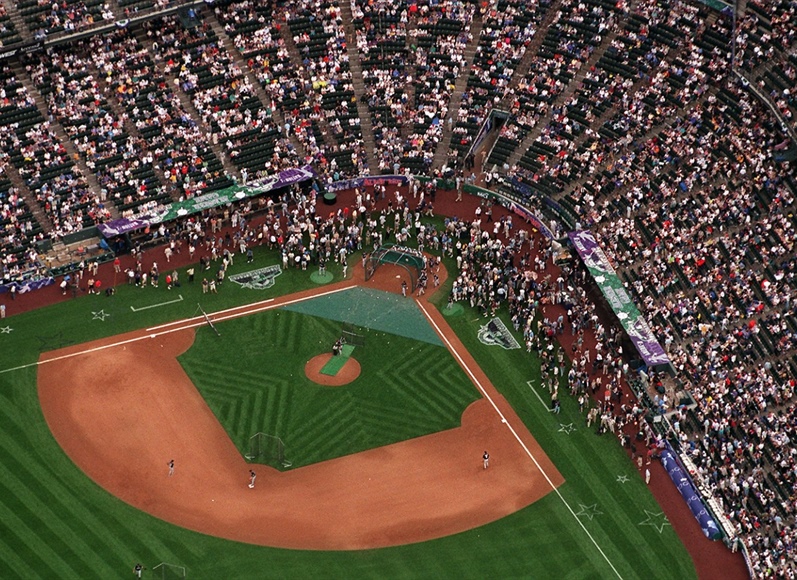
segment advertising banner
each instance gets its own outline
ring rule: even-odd
[[[669,357],[654,335],[647,322],[639,311],[592,233],[586,230],[579,230],[568,233],[570,240],[626,332],[646,365],[655,366],[670,364]]]
[[[253,182],[245,186],[234,186],[217,191],[211,192],[179,202],[172,203],[159,212],[136,218],[121,218],[98,225],[100,233],[107,238],[143,228],[153,224],[157,224],[193,214],[215,207],[228,204],[246,198],[260,195],[297,183],[315,178],[316,174],[312,166],[306,165],[299,168],[288,169],[271,176]]]
[[[683,497],[707,538],[714,540],[722,539],[722,533],[716,521],[704,504],[698,490],[690,476],[683,468],[677,456],[668,442],[666,447],[662,452],[661,459],[663,466]]]

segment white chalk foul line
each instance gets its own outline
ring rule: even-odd
[[[130,307],[133,312],[137,312],[149,309],[163,306],[183,301],[182,295],[178,295],[178,298],[173,300],[136,308],[131,305]]]
[[[274,302],[275,299],[271,298],[266,300],[250,304],[233,307],[228,309],[209,314],[208,316],[213,316],[246,309],[246,313],[249,313],[251,308],[257,308],[262,305]],[[204,316],[196,316],[188,319],[179,320],[148,328],[145,330],[148,332],[164,328],[197,320],[204,320]]]
[[[552,410],[549,405],[547,405],[536,390],[533,385],[533,381],[530,380],[526,382],[531,391],[532,391],[543,406],[548,412],[552,412]]]
[[[509,429],[522,448],[538,469],[552,489],[595,547],[618,578],[622,579],[621,575],[581,520],[542,467],[537,459],[528,448],[511,425],[493,400],[486,391],[481,383],[459,353],[454,347],[424,306],[418,299],[415,300],[430,323],[455,357],[476,386],[491,405],[503,422]]]
[[[184,325],[173,328],[128,339],[48,359],[0,370],[0,374],[24,369],[88,354],[148,339],[153,339],[160,336],[205,325],[206,323],[204,317],[195,317],[181,321]],[[220,322],[269,310],[273,308],[285,306],[351,289],[356,285],[353,283],[341,288],[273,304],[273,299],[258,303],[256,308],[223,316],[217,316],[220,314],[242,309],[242,307],[233,308],[209,314],[208,317],[214,322]],[[169,324],[174,326],[176,323]]]

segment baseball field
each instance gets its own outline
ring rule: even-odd
[[[574,400],[564,395],[560,415],[550,412],[535,354],[479,339],[489,321],[468,307],[447,316],[448,279],[437,292],[419,299],[398,296],[400,268],[384,267],[372,281],[364,282],[357,254],[344,281],[339,267],[329,267],[333,281],[319,285],[308,272],[290,268],[257,290],[228,279],[279,263],[276,253],[258,247],[253,264],[235,263],[218,294],[203,294],[198,282],[171,289],[120,286],[115,296],[80,296],[0,321],[0,578],[130,578],[135,562],[145,565],[144,577],[233,578],[696,578],[689,553],[617,440],[588,430]],[[326,384],[307,364],[315,357],[328,356],[344,325],[364,340],[350,353],[358,368],[339,385]],[[280,438],[280,464],[248,464],[251,440],[257,432]],[[257,486],[248,488],[250,468],[257,472]],[[490,450],[490,467],[484,470],[481,453]],[[167,474],[169,460],[175,459],[174,475]]]

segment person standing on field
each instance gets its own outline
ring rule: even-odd
[[[489,465],[489,458],[490,458],[489,454],[485,449],[483,456],[483,469],[487,469]]]

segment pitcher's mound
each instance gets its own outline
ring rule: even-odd
[[[305,370],[306,376],[312,381],[325,386],[342,386],[351,382],[357,378],[361,372],[361,368],[359,362],[351,356],[335,376],[323,374],[320,372],[323,367],[332,357],[332,353],[326,353],[316,356],[306,363]]]

